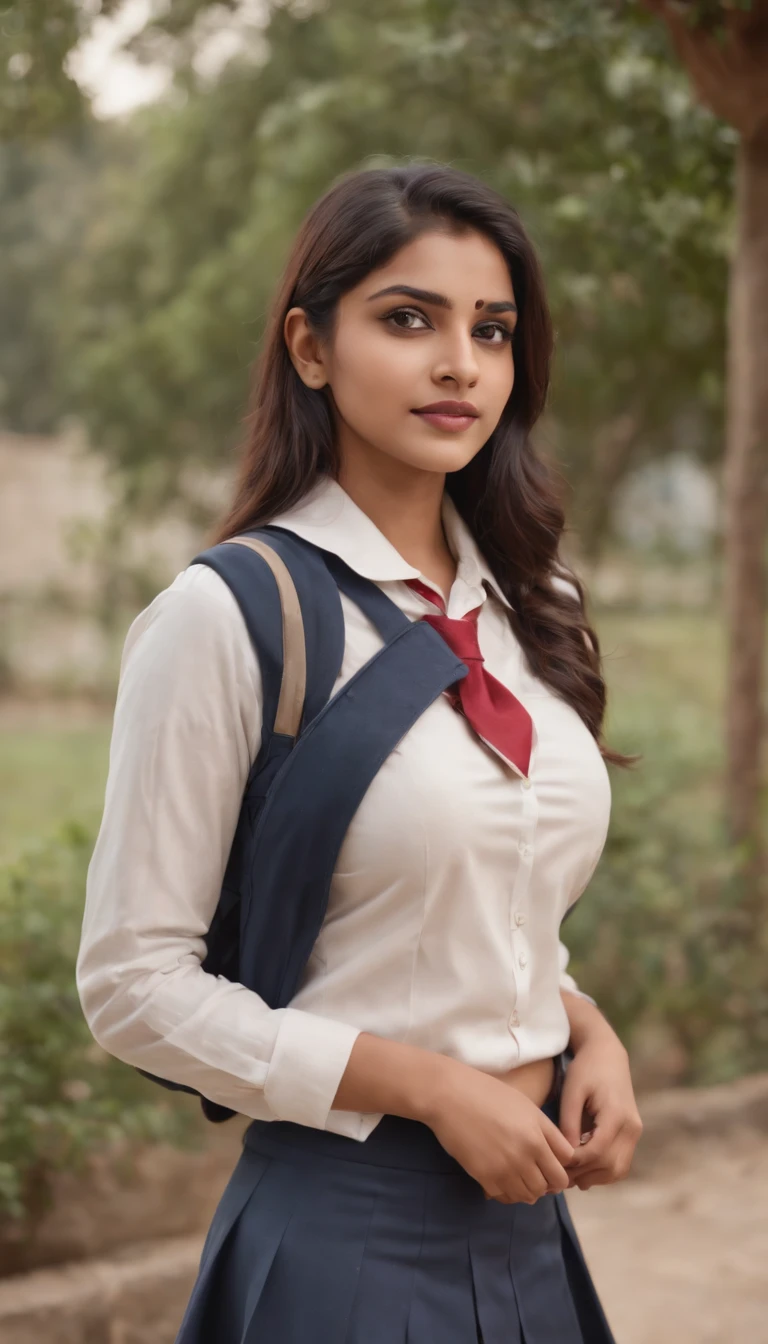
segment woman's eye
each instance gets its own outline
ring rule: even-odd
[[[512,339],[512,331],[501,323],[486,323],[475,329],[475,335],[483,332],[490,333],[490,338],[482,337],[484,343],[496,345],[500,345]],[[407,331],[420,329],[397,319],[414,319],[418,322],[426,323],[427,319],[419,312],[405,308],[401,308],[384,315],[384,321],[391,322],[401,330]]]
[[[395,319],[404,317],[409,318],[415,318],[421,321],[425,320],[422,314],[409,309],[396,309],[390,313],[385,315],[385,321],[395,321]],[[411,330],[414,328],[404,326],[396,322],[400,329]]]
[[[494,335],[499,332],[500,339],[488,341],[489,344],[502,344],[512,339],[512,334],[511,330],[501,323],[486,324],[482,327],[477,329],[479,331],[489,331]]]

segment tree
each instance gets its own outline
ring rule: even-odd
[[[101,171],[99,144],[109,136],[95,136],[87,123],[56,139],[0,145],[0,418],[0,425],[24,433],[54,433],[67,409],[67,400],[59,380],[63,353],[60,340],[62,282],[88,220],[91,190]]]
[[[465,0],[383,0],[374,13],[360,0],[338,0],[315,13],[303,6],[275,6],[266,25],[215,77],[200,76],[196,34],[209,6],[191,0],[189,24],[175,6],[141,38],[149,57],[178,63],[177,91],[170,99],[137,115],[128,131],[135,165],[127,174],[113,173],[83,239],[77,281],[67,305],[74,321],[64,343],[74,398],[88,422],[93,439],[146,496],[167,497],[177,489],[183,463],[221,461],[231,447],[272,284],[301,215],[337,174],[353,166],[415,158],[438,158],[478,172],[518,205],[543,255],[558,329],[554,406],[557,450],[575,491],[571,515],[584,544],[596,552],[605,535],[612,491],[634,463],[677,446],[681,418],[697,416],[696,448],[711,460],[719,454],[720,382],[725,257],[733,151],[730,132],[694,102],[651,22],[641,29],[607,7],[572,2],[565,24],[561,5],[489,0],[481,15]]]
[[[733,134],[692,103],[655,25],[611,3],[571,0],[566,9],[556,0],[490,0],[472,36],[500,90],[499,119],[513,120],[511,166],[502,185],[532,223],[545,261],[558,335],[553,404],[559,424],[560,454],[576,487],[574,518],[583,550],[596,559],[605,541],[615,489],[635,465],[685,446],[709,462],[719,459],[725,260],[729,230]]]
[[[732,837],[748,848],[747,870],[757,889],[764,870],[761,791],[765,725],[763,708],[766,626],[766,538],[768,534],[768,170],[768,1],[760,0],[744,3],[685,3],[681,0],[647,0],[649,7],[664,18],[679,55],[700,97],[714,112],[734,126],[739,135],[736,186],[736,237],[730,276],[725,481],[726,529],[726,616],[728,629],[729,667],[726,713],[727,755],[726,803]]]
[[[0,0],[0,140],[38,139],[78,120],[88,106],[68,69],[67,58],[100,15],[110,15],[117,7],[120,0]]]

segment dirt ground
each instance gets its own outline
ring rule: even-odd
[[[768,1137],[747,1130],[717,1138],[696,1139],[666,1156],[652,1171],[613,1186],[569,1193],[569,1205],[618,1344],[768,1344]]]
[[[717,1135],[705,1134],[674,1145],[642,1166],[638,1175],[614,1186],[571,1192],[568,1199],[584,1248],[618,1344],[768,1344],[768,1134],[746,1126]],[[107,1260],[91,1259],[0,1281],[0,1339],[6,1344],[114,1344],[172,1344],[196,1271],[203,1236],[199,1233],[117,1248]]]

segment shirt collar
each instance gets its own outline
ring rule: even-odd
[[[429,585],[430,579],[407,562],[373,522],[333,477],[323,473],[297,504],[269,520],[271,524],[291,530],[304,539],[338,556],[360,575],[375,582],[399,581],[417,577]],[[487,586],[508,609],[512,609],[481,552],[471,532],[448,493],[444,492],[442,504],[442,519],[449,546],[457,562],[457,576],[470,586],[480,588]]]

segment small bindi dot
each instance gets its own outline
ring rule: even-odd
[[[475,309],[479,309],[484,306],[484,300],[482,299],[478,299],[475,304]]]

